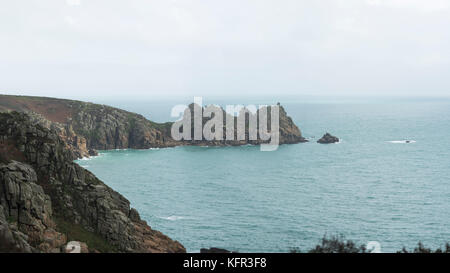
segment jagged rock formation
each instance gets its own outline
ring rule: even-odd
[[[322,138],[317,141],[318,143],[323,144],[330,144],[339,142],[339,138],[336,137],[328,133],[326,133]]]
[[[185,252],[184,246],[161,233],[150,228],[145,221],[141,220],[136,210],[131,209],[129,201],[106,185],[91,173],[72,162],[73,154],[56,130],[47,129],[24,113],[0,113],[0,245],[10,246],[7,250],[26,252],[60,252],[67,240],[66,233],[72,237],[85,236],[97,244],[100,239],[108,251],[134,252]],[[95,246],[88,244],[89,251],[101,251]],[[72,234],[71,230],[79,226],[78,233]],[[69,238],[72,240],[83,241],[78,238]]]
[[[190,115],[191,118],[189,126],[191,139],[177,142],[178,145],[197,145],[220,146],[229,145],[234,146],[250,144],[257,145],[270,142],[270,140],[264,140],[260,137],[258,129],[260,125],[259,116],[260,108],[254,113],[243,108],[237,116],[233,116],[227,113],[223,108],[216,106],[209,106],[209,109],[221,113],[223,126],[222,131],[222,140],[206,140],[204,135],[202,139],[194,140],[195,135],[194,130],[195,125],[194,116],[195,112],[202,114],[202,130],[209,121],[215,117],[213,112],[209,118],[205,113],[206,108],[193,103],[185,110],[184,115]],[[304,142],[308,142],[302,135],[298,127],[295,125],[282,106],[279,105],[279,130],[280,134],[279,139],[279,144],[291,144]],[[239,139],[238,134],[238,119],[241,115],[245,115],[245,128],[244,139]],[[233,123],[233,140],[227,139],[227,120],[231,120]],[[255,130],[256,139],[251,139],[249,125],[250,120],[255,120],[256,125]],[[265,110],[267,111],[267,120],[269,131],[270,133],[271,119],[271,107],[267,106]],[[183,127],[180,132],[184,131]],[[213,131],[215,132],[215,127]]]
[[[0,218],[7,219],[11,224],[7,225],[3,224],[4,236],[4,240],[15,249],[30,252],[35,249],[30,245],[35,246],[36,250],[48,252],[57,252],[60,247],[65,243],[66,239],[64,235],[55,231],[56,224],[52,220],[52,210],[50,198],[37,183],[37,175],[31,166],[16,161],[12,161],[8,164],[0,165]],[[14,235],[11,238],[10,234]]]
[[[51,122],[41,115],[37,113],[33,112],[25,111],[30,117],[33,123],[39,124],[44,127],[56,132],[64,142],[66,146],[72,153],[74,158],[80,158],[98,155],[97,150],[90,148],[88,148],[86,138],[77,134],[73,129],[71,124],[67,124],[56,122]]]
[[[0,111],[16,111],[29,113],[35,121],[45,127],[56,131],[59,136],[65,141],[66,145],[72,152],[74,158],[86,157],[96,154],[95,150],[122,149],[128,148],[143,149],[158,147],[170,147],[180,145],[233,145],[260,144],[266,142],[259,140],[255,141],[249,140],[247,131],[246,140],[226,141],[202,141],[174,141],[171,136],[171,122],[163,123],[154,123],[137,114],[108,106],[71,100],[39,97],[15,96],[0,95]],[[288,144],[306,142],[298,128],[280,105],[280,144]],[[194,109],[192,104],[190,110]],[[204,119],[204,124],[208,119]]]

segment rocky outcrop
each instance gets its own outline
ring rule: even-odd
[[[0,253],[9,252],[19,252],[32,253],[32,247],[28,244],[26,235],[17,231],[16,227],[15,230],[13,225],[9,223],[9,219],[5,215],[3,206],[0,205]]]
[[[123,252],[185,252],[184,246],[161,233],[150,228],[145,221],[141,220],[136,210],[130,208],[129,201],[106,185],[91,173],[72,162],[73,154],[64,141],[54,130],[50,130],[35,122],[25,113],[10,112],[12,113],[0,113],[0,146],[7,146],[10,153],[15,155],[16,159],[20,158],[22,162],[15,161],[3,156],[0,165],[0,204],[3,209],[3,218],[10,219],[11,224],[1,226],[4,239],[16,246],[24,242],[28,243],[29,249],[26,245],[17,248],[26,252],[33,251],[54,252],[62,247],[66,240],[63,235],[58,233],[60,226],[54,222],[65,222],[72,226],[79,226],[86,232],[100,237],[115,250]],[[8,230],[12,232],[17,231],[16,237],[24,240],[11,241]]]
[[[279,117],[280,121],[279,120],[280,126],[279,124],[280,130],[280,144],[293,144],[297,143],[308,142],[302,135],[300,129],[296,126],[291,117],[288,116],[283,106],[281,106],[278,102],[278,106],[280,107]]]
[[[72,153],[74,159],[82,158],[87,157],[98,155],[97,151],[94,149],[88,148],[86,138],[82,136],[77,134],[73,129],[71,124],[68,124],[50,121],[38,113],[26,111],[26,112],[30,117],[32,122],[39,124],[44,127],[55,132],[64,142],[66,146]]]
[[[65,236],[55,231],[55,225],[52,219],[52,211],[50,198],[37,183],[37,175],[31,166],[15,161],[10,162],[12,163],[0,165],[0,205],[2,209],[0,214],[10,222],[4,229],[9,230],[14,236],[12,242],[6,230],[3,237],[5,241],[9,241],[17,251],[28,252],[34,251],[59,252],[60,248],[66,241]]]
[[[202,132],[207,122],[214,118],[214,114],[209,117],[205,117],[205,107],[195,104],[190,104],[184,115],[191,115],[191,120],[190,127],[192,140],[183,140],[175,143],[178,145],[194,145],[223,146],[227,145],[234,146],[251,144],[254,145],[258,145],[270,142],[270,140],[263,140],[259,134],[259,126],[261,125],[259,119],[259,113],[264,108],[267,114],[268,131],[270,134],[271,114],[271,107],[267,106],[259,109],[254,113],[244,108],[237,116],[232,116],[226,112],[222,107],[214,106],[215,111],[222,112],[223,120],[223,126],[222,130],[223,140],[206,140],[204,135],[202,140],[194,140],[194,112],[202,113]],[[288,115],[283,107],[279,103],[279,144],[293,144],[307,141],[302,135],[299,129]],[[245,115],[245,139],[239,141],[237,130],[237,126],[240,115]],[[233,140],[229,140],[226,136],[227,126],[227,120],[232,120],[234,133]],[[250,138],[250,128],[249,124],[250,120],[256,120],[256,130],[257,140]]]
[[[340,141],[339,138],[336,137],[328,133],[326,133],[322,138],[317,141],[318,143],[323,144],[329,144],[336,143]]]

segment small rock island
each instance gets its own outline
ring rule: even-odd
[[[329,144],[336,143],[340,141],[339,138],[328,133],[326,133],[322,138],[317,141],[317,143],[324,144]]]

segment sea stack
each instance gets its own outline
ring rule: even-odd
[[[323,144],[330,144],[339,142],[339,138],[328,133],[326,133],[322,138],[317,141],[318,143]]]

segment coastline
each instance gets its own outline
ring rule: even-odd
[[[184,246],[177,242],[173,242],[167,237],[157,232],[150,241],[162,241],[158,247],[143,244],[125,238],[136,236],[136,239],[147,236],[145,230],[150,230],[146,222],[142,220],[136,210],[129,208],[129,201],[105,185],[86,169],[81,167],[74,160],[88,161],[94,156],[99,156],[98,149],[103,147],[105,151],[134,149],[141,150],[167,148],[183,146],[195,146],[206,147],[256,145],[263,143],[259,141],[204,142],[173,141],[167,134],[170,123],[158,124],[149,121],[140,115],[107,106],[60,99],[36,97],[24,97],[0,95],[0,110],[4,128],[2,129],[3,139],[2,147],[15,150],[17,152],[8,152],[3,162],[5,176],[9,176],[10,164],[15,164],[15,173],[25,167],[28,176],[39,178],[30,182],[43,189],[44,194],[42,198],[50,200],[49,206],[56,208],[54,217],[52,210],[48,210],[45,223],[32,225],[31,231],[23,228],[20,205],[8,200],[6,193],[0,194],[1,206],[6,218],[11,218],[16,225],[4,224],[4,228],[10,233],[33,235],[35,239],[19,241],[9,238],[10,243],[25,252],[34,251],[54,252],[62,251],[66,242],[75,240],[66,222],[71,220],[82,229],[87,228],[84,232],[98,234],[121,251],[137,252],[185,252]],[[92,212],[86,206],[90,201],[86,194],[99,194],[107,188],[109,202],[101,210],[109,211],[107,218],[99,227],[98,203]],[[306,142],[299,130],[282,108],[282,117],[288,133],[280,144]],[[42,145],[52,145],[62,150],[63,155],[45,152],[35,159],[36,149],[41,149]],[[33,240],[40,240],[42,234],[51,232],[59,239],[44,246],[35,244]],[[68,185],[63,180],[72,181],[76,184],[87,182],[88,192],[81,193],[79,186],[71,189],[69,195],[63,195]],[[129,221],[127,231],[117,231],[114,222],[120,223]],[[100,251],[109,251],[115,249],[87,245],[85,248],[95,252]],[[32,132],[32,142],[27,137],[15,139],[15,134],[28,136],[28,131]],[[69,170],[61,170],[61,164],[69,164]],[[19,206],[17,215],[11,211],[11,207]],[[119,210],[126,214],[126,218],[116,214]],[[48,169],[49,162],[54,162],[55,168]],[[18,181],[13,182],[20,185],[26,181]],[[91,181],[102,186],[93,186]],[[73,175],[74,171],[83,175]],[[79,205],[80,210],[72,210]],[[109,212],[111,206],[116,208]],[[39,139],[40,135],[47,138]],[[92,219],[93,212],[96,219]],[[42,108],[42,103],[47,106]],[[107,197],[102,192],[101,196]],[[35,220],[39,223],[43,220]]]

